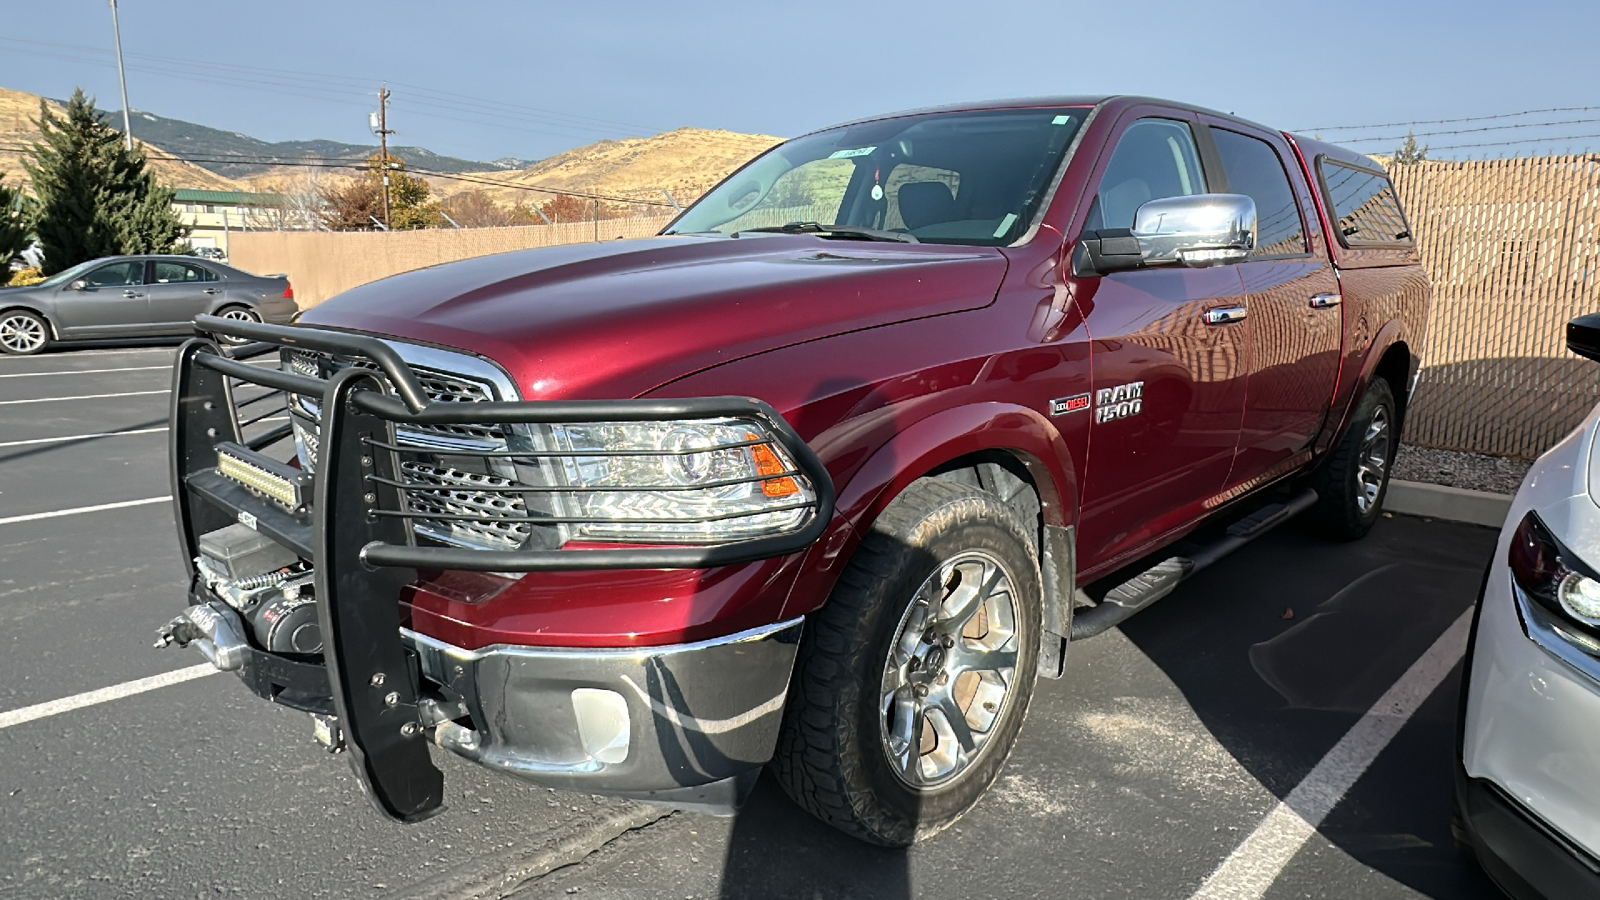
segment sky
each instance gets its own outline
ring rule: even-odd
[[[600,139],[647,135],[685,125],[788,136],[874,113],[959,101],[1058,94],[1139,93],[1198,103],[1284,129],[1311,131],[1366,152],[1389,152],[1408,128],[1422,134],[1436,158],[1600,150],[1600,71],[1593,37],[1600,32],[1600,3],[1593,0],[1339,0],[1332,2],[1138,0],[1134,2],[919,0],[885,3],[710,2],[583,2],[390,0],[384,3],[290,0],[120,0],[119,13],[131,107],[270,140],[319,139],[372,143],[367,118],[381,81],[390,84],[393,141],[470,159],[539,158]],[[0,37],[0,86],[63,99],[80,85],[106,109],[120,108],[108,0],[8,0]],[[1472,121],[1407,125],[1441,118]]]

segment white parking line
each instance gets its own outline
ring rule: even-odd
[[[193,666],[128,682],[6,712],[0,712],[0,730],[55,715],[99,704],[203,677],[220,671],[208,662]]]
[[[41,356],[17,357],[10,357],[0,362],[8,361],[18,363],[28,360],[44,361],[53,359],[62,361],[90,356],[138,354],[157,352],[163,352],[175,355],[176,345],[137,348],[111,348],[75,350],[65,354],[48,354]]]
[[[15,405],[37,403],[109,398],[148,395],[165,394],[170,393],[169,389],[158,390],[84,395],[0,401],[0,405]]]
[[[42,438],[0,442],[0,448],[51,443],[88,440],[122,436],[164,432],[168,430],[167,426],[111,432],[85,434],[46,438]]]
[[[144,366],[81,370],[63,370],[59,371],[0,374],[0,379],[9,378],[34,377],[65,375],[98,374],[134,371],[155,370],[171,370],[172,365],[162,366]]]
[[[170,502],[171,498],[167,496],[156,497],[74,508],[0,518],[0,525],[13,524],[78,514],[104,511],[160,503]]]
[[[66,442],[83,441],[124,436],[166,432],[169,426],[98,433],[91,433],[54,437],[0,442],[0,448]],[[288,416],[274,416],[251,423],[252,425],[288,421]]]
[[[1472,614],[1469,607],[1339,741],[1210,876],[1193,895],[1192,900],[1248,900],[1262,897],[1331,811],[1459,661],[1465,650]]]

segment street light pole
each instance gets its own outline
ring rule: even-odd
[[[109,0],[112,15],[114,39],[122,105],[122,115],[124,122],[125,147],[130,153],[133,149],[133,144],[128,102],[117,11],[117,0]]]

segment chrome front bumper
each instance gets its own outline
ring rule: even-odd
[[[429,729],[435,744],[481,765],[552,787],[619,796],[703,811],[732,813],[774,750],[803,620],[795,619],[693,644],[624,649],[573,649],[501,645],[470,652],[405,629],[401,638],[419,653],[423,675],[461,697],[473,727],[442,720]]]

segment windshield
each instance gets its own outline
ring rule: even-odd
[[[47,287],[66,283],[76,279],[101,260],[92,260],[74,266],[60,272],[38,283],[36,287]]]
[[[812,223],[820,227],[805,229],[828,236],[829,224],[907,234],[922,242],[1000,246],[1011,243],[1028,229],[1066,150],[1086,114],[1085,108],[1043,108],[924,114],[875,121],[833,129],[798,138],[768,151],[696,202],[664,234],[719,232],[723,234]]]

